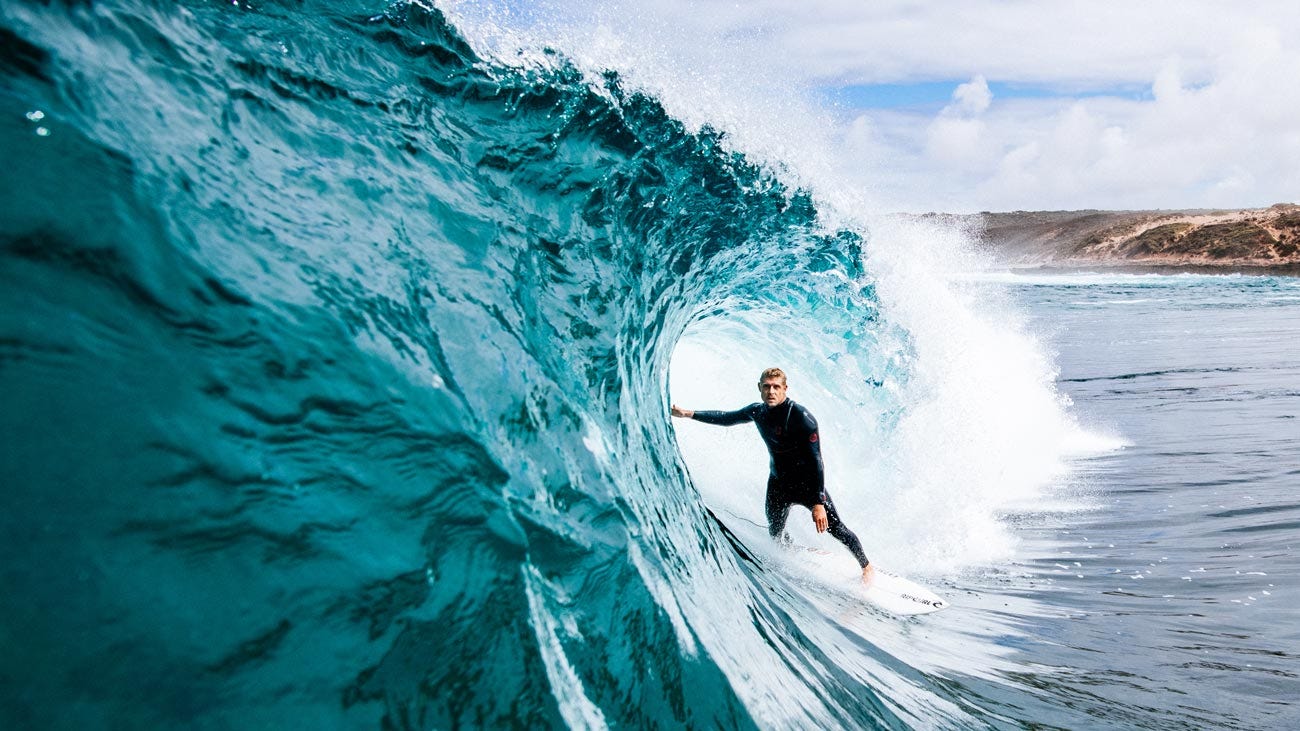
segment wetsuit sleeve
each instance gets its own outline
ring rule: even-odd
[[[753,404],[735,411],[695,411],[691,418],[708,424],[724,426],[731,426],[751,421],[753,413],[757,404]]]
[[[797,411],[800,421],[799,426],[802,433],[806,435],[803,448],[807,449],[807,462],[813,466],[812,485],[816,491],[816,503],[826,504],[827,500],[823,460],[820,449],[820,441],[818,425],[811,413],[801,406]]]

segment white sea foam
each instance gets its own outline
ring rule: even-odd
[[[547,591],[545,580],[536,569],[527,566],[523,571],[528,602],[530,622],[537,637],[538,646],[555,699],[561,715],[569,728],[582,729],[600,729],[609,728],[603,713],[586,695],[581,679],[567,658],[559,634],[566,631],[545,598]]]

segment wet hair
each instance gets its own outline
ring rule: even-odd
[[[772,378],[779,378],[783,386],[788,386],[786,375],[780,368],[772,367],[764,370],[760,376],[759,383],[761,385],[763,381]]]

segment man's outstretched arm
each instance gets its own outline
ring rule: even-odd
[[[734,411],[699,411],[684,409],[672,404],[671,411],[673,417],[693,419],[702,422],[715,425],[728,426],[744,423],[751,420],[750,409],[753,407],[747,407]]]

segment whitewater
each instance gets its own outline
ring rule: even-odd
[[[0,470],[3,476],[0,723],[6,728],[1268,728],[1295,723],[1296,467],[1297,358],[1287,334],[1300,324],[1300,288],[1277,278],[1014,275],[992,272],[969,231],[875,215],[867,198],[837,186],[814,118],[713,96],[711,79],[679,77],[656,51],[603,38],[547,40],[461,5],[408,2],[13,1],[0,7],[0,139],[6,184],[0,199]],[[668,406],[733,409],[756,400],[758,372],[775,364],[790,373],[790,395],[818,416],[831,494],[875,562],[940,590],[952,607],[908,620],[870,609],[855,592],[848,553],[810,566],[773,547],[762,524],[763,447],[753,431],[671,421]],[[822,546],[805,517],[791,515],[796,540]]]

